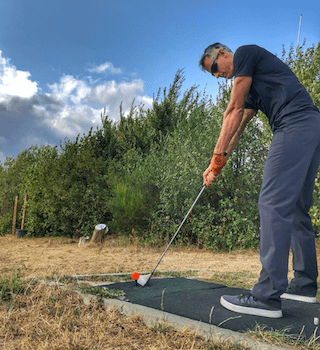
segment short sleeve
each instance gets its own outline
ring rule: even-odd
[[[242,46],[237,49],[234,55],[234,59],[233,61],[235,73],[235,77],[242,76],[248,76],[253,77],[256,64],[256,52],[255,47],[247,45],[248,46]]]

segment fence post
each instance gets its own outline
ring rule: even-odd
[[[16,233],[16,224],[17,216],[18,200],[18,196],[16,196],[15,199],[14,211],[13,218],[12,230],[12,234],[15,235]]]
[[[26,210],[27,196],[27,190],[25,191],[24,202],[23,213],[22,218],[21,229],[24,229],[25,215]]]

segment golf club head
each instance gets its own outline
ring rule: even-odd
[[[140,275],[137,281],[138,284],[142,286],[145,286],[148,282],[151,277],[151,274],[147,274],[149,275]]]

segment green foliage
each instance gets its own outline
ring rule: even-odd
[[[39,236],[45,236],[48,232],[52,232],[49,211],[54,210],[50,205],[52,201],[51,196],[55,196],[55,189],[53,188],[59,179],[53,179],[52,175],[59,157],[57,147],[45,146],[40,148],[33,148],[30,152],[30,156],[33,158],[30,166],[26,168],[22,176],[21,182],[24,184],[28,191],[28,195],[27,216],[26,220],[29,233]]]
[[[231,86],[221,85],[217,104],[209,109],[210,101],[196,93],[185,95],[185,101],[191,108],[180,121],[175,130],[166,140],[162,147],[156,147],[150,151],[150,155],[144,160],[144,165],[160,190],[158,210],[152,217],[152,227],[150,240],[154,243],[162,239],[169,240],[175,231],[193,202],[202,184],[202,174],[211,158],[213,149],[220,132],[224,108],[220,108],[221,104],[227,105],[231,91]],[[180,242],[230,249],[243,245],[248,246],[258,245],[258,234],[259,220],[257,203],[262,176],[263,166],[268,147],[261,141],[263,132],[259,119],[253,119],[244,132],[238,146],[225,167],[219,181],[205,191],[181,230],[180,235]],[[210,234],[215,229],[223,232],[220,236]],[[227,218],[225,222],[221,221],[223,217]],[[228,209],[225,203],[229,203]]]
[[[146,112],[141,105],[136,108],[132,105],[129,115],[126,117],[124,116],[120,106],[120,120],[119,124],[117,128],[117,135],[118,149],[120,153],[122,158],[126,153],[134,150],[136,153],[143,154],[148,153],[150,146],[150,130],[149,125],[147,121]]]
[[[31,148],[18,155],[16,159],[11,158],[7,158],[3,166],[0,167],[0,236],[11,232],[12,228],[12,223],[13,211],[15,200],[15,196],[19,196],[19,198],[23,198],[26,189],[23,184],[23,178],[25,171],[27,171],[28,167],[32,165],[33,159],[32,153],[35,148]],[[18,205],[18,212],[21,213],[23,203],[19,200]],[[19,227],[20,217],[18,217],[17,223],[17,227]]]
[[[74,142],[66,142],[60,155],[55,147],[46,146],[39,149],[33,154],[35,158],[32,166],[28,168],[24,175],[24,185],[28,190],[27,223],[29,232],[36,236],[53,235],[61,235],[73,237],[78,237],[92,232],[95,225],[108,219],[110,215],[105,200],[108,194],[108,176],[104,173],[107,165],[99,158],[95,158],[92,149],[86,139],[79,140],[79,138]]]
[[[200,214],[199,220],[195,220],[194,229],[197,231],[198,245],[207,247],[216,250],[232,250],[240,247],[243,248],[249,248],[256,247],[259,239],[258,228],[256,222],[248,215],[244,212],[238,212],[234,204],[233,200],[228,198],[222,201],[221,206],[218,210],[207,210]]]
[[[91,148],[96,158],[102,158],[104,161],[109,162],[122,156],[119,151],[119,148],[117,134],[117,128],[108,117],[106,114],[106,110],[104,109],[103,113],[101,113],[102,128],[98,129],[94,132],[90,131],[87,137],[85,137],[86,143],[91,145],[86,146]]]
[[[144,213],[147,207],[145,200],[146,199],[140,189],[130,184],[130,182],[119,182],[116,186],[114,196],[111,200],[110,205],[112,209],[113,216],[114,228],[118,233],[123,234],[127,234],[133,231],[140,228],[146,226],[145,217]]]
[[[285,62],[293,71],[309,93],[314,102],[316,106],[320,109],[320,40],[316,46],[314,45],[304,50],[305,42],[295,53],[292,44],[288,54],[286,57],[286,52],[283,47],[283,51],[282,58]]]

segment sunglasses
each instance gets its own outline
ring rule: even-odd
[[[214,75],[217,71],[218,69],[216,61],[219,55],[219,52],[213,61],[211,68],[211,74]]]

